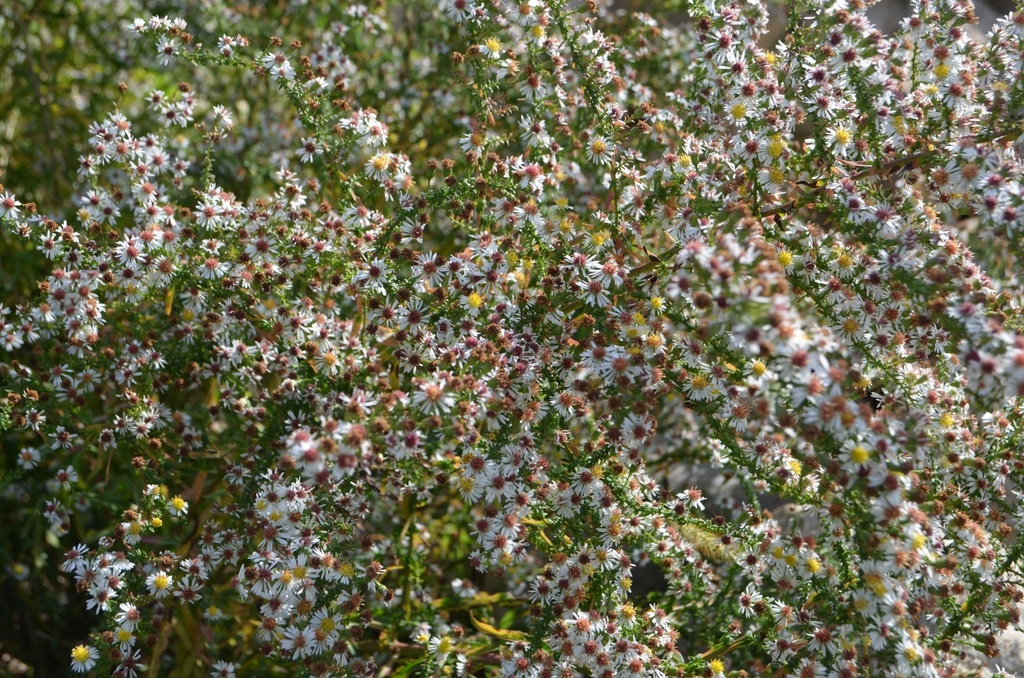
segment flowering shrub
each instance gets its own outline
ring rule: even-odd
[[[744,2],[658,6],[663,17],[551,0],[449,0],[330,8],[297,1],[272,34],[209,31],[260,18],[138,19],[126,27],[137,49],[157,54],[149,76],[167,84],[132,100],[91,126],[74,207],[51,219],[0,186],[0,220],[48,263],[34,297],[0,306],[0,429],[6,430],[4,496],[16,521],[46,520],[6,572],[29,590],[60,566],[70,606],[85,606],[96,627],[57,641],[75,673],[257,675],[281,666],[298,675],[694,676],[952,675],[968,648],[994,654],[997,632],[1020,622],[1024,364],[1023,291],[1014,273],[1024,226],[1020,155],[1024,13],[1003,18],[981,44],[968,37],[969,3],[922,0],[893,37],[872,29],[863,2],[793,0],[782,40],[767,46],[768,7]]]

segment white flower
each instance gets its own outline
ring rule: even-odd
[[[149,575],[146,580],[146,584],[149,589],[150,594],[159,599],[165,598],[171,593],[173,581],[173,577],[164,571],[161,570]]]
[[[315,643],[315,637],[312,629],[308,627],[301,629],[291,626],[285,630],[281,643],[282,650],[292,652],[292,659],[298,659],[309,654]]]
[[[459,23],[472,19],[476,13],[477,9],[477,5],[471,0],[447,0],[444,4],[445,12],[449,19]]]
[[[236,667],[234,663],[223,661],[218,661],[212,665],[211,678],[234,678],[235,676]]]
[[[73,467],[67,466],[56,473],[55,478],[63,490],[67,491],[79,479],[77,473]]]
[[[367,162],[365,168],[366,174],[371,177],[374,181],[381,182],[389,178],[389,167],[392,161],[392,157],[390,153],[380,152],[371,157]]]
[[[10,193],[6,191],[0,195],[0,218],[7,217],[13,219],[17,219],[20,215],[18,208],[23,204]]]
[[[134,631],[138,622],[140,621],[141,616],[136,606],[130,603],[121,603],[119,606],[119,611],[115,617],[115,621],[122,627],[130,631]],[[79,549],[84,548],[81,545]]]
[[[200,267],[199,272],[201,277],[208,280],[218,279],[224,276],[227,272],[228,268],[228,264],[220,261],[214,257],[207,257]]]
[[[80,544],[70,550],[65,554],[65,560],[60,569],[64,572],[69,572],[79,571],[85,568],[85,556],[89,553],[89,549],[85,544]]]
[[[71,667],[74,672],[79,673],[83,673],[89,671],[96,663],[99,658],[99,653],[93,646],[77,645],[71,650]]]
[[[382,259],[375,259],[370,262],[368,266],[358,271],[353,278],[353,283],[358,284],[362,284],[367,291],[378,292],[383,292],[387,271],[387,263]]]
[[[261,63],[269,72],[273,80],[293,80],[295,72],[285,55],[277,53],[268,53],[261,58]]]
[[[174,496],[168,503],[168,511],[174,516],[181,516],[187,514],[189,505],[181,496]]]
[[[827,135],[827,139],[829,144],[840,157],[845,157],[853,144],[854,138],[853,134],[844,124],[837,124],[829,127]]]
[[[301,139],[302,146],[296,152],[302,163],[311,163],[315,157],[323,153],[323,149],[315,138],[310,137]]]
[[[596,136],[591,139],[586,148],[586,154],[588,159],[598,165],[604,165],[608,164],[613,156],[614,149],[604,137],[600,136]]]
[[[25,447],[20,450],[18,457],[18,465],[22,468],[28,470],[34,468],[40,459],[40,454],[38,449],[33,447]]]
[[[160,38],[157,45],[157,52],[159,56],[161,64],[165,66],[169,64],[177,53],[178,45],[176,39],[172,37],[165,36]]]
[[[497,37],[490,37],[485,40],[478,47],[482,55],[493,59],[499,57],[504,49],[501,42]]]
[[[119,627],[114,633],[116,642],[122,652],[127,652],[135,645],[136,637],[132,632],[133,631],[124,627]]]
[[[417,392],[412,395],[412,402],[426,414],[431,415],[437,415],[448,412],[454,403],[452,396],[445,392],[446,381],[442,379],[437,381],[428,381],[423,383]]]
[[[438,665],[443,665],[447,658],[454,648],[454,642],[450,636],[446,635],[439,637],[434,637],[430,639],[428,646],[430,653],[435,655]]]

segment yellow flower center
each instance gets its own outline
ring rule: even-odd
[[[85,663],[90,657],[89,649],[83,645],[78,645],[73,648],[71,654],[74,661],[78,663]]]
[[[874,573],[865,574],[865,582],[867,585],[876,595],[881,596],[886,592],[886,588],[884,580],[881,575]]]

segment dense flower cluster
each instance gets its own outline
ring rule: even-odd
[[[227,34],[202,44],[185,19],[141,18],[126,28],[165,66],[257,83],[281,106],[242,130],[257,103],[184,84],[145,94],[146,113],[113,113],[93,125],[78,173],[84,189],[66,218],[48,218],[0,187],[0,220],[51,263],[32,303],[0,306],[2,420],[20,442],[7,498],[34,491],[83,604],[102,621],[92,639],[71,649],[71,669],[135,677],[151,665],[197,663],[219,677],[283,663],[309,675],[374,676],[389,662],[402,675],[600,676],[749,675],[952,675],[969,647],[993,651],[997,632],[1020,622],[1024,363],[1023,291],[1013,273],[1024,227],[1020,116],[1024,108],[1024,13],[1005,17],[980,44],[968,32],[974,10],[963,0],[919,0],[896,36],[874,31],[859,0],[791,2],[782,41],[768,45],[769,9],[760,3],[696,1],[681,20],[554,0],[449,0],[349,8],[327,17],[300,2],[309,41]],[[248,170],[234,158],[244,146],[261,149],[264,166]],[[658,571],[665,583],[640,596],[637,583]],[[677,472],[699,464],[728,482]],[[123,501],[108,525],[96,504]],[[168,650],[183,635],[195,647]]]

